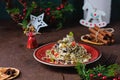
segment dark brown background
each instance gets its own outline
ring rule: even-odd
[[[18,26],[17,24],[10,20],[11,21],[0,21],[0,67],[13,67],[18,68],[21,72],[20,76],[14,80],[80,80],[80,78],[74,68],[62,68],[47,66],[40,63],[36,61],[33,57],[33,53],[35,49],[27,49],[26,46],[28,37],[23,34],[21,26]],[[98,49],[102,54],[102,55],[101,59],[96,62],[93,63],[88,65],[88,67],[92,67],[97,65],[100,64],[104,64],[119,63],[120,65],[120,27],[120,23],[118,22],[117,22],[109,24],[106,28],[111,27],[115,29],[114,35],[115,39],[115,43],[111,45],[98,46],[90,44],[87,44],[94,47]],[[75,39],[78,42],[86,44],[86,43],[80,41],[80,37],[81,35],[89,33],[88,30],[88,28],[84,27],[79,24],[70,24],[70,26],[68,26],[63,29],[61,29],[57,31],[53,29],[45,28],[47,29],[42,29],[42,33],[41,35],[37,35],[36,38],[39,45],[40,46],[46,44],[50,42],[55,42],[64,37],[71,31],[74,33]]]

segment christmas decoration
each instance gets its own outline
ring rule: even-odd
[[[66,18],[66,14],[71,14],[69,13],[73,12],[73,8],[72,4],[68,3],[68,1],[66,0],[61,0],[61,3],[60,4],[56,4],[52,2],[39,0],[41,1],[33,0],[17,0],[15,1],[21,4],[18,5],[12,4],[13,2],[9,0],[5,0],[7,6],[6,7],[7,11],[10,15],[14,21],[21,25],[22,25],[22,26],[25,31],[29,30],[28,31],[32,28],[27,27],[27,26],[30,21],[30,15],[39,16],[39,14],[45,13],[44,14],[44,20],[48,25],[48,26],[52,25],[53,27],[53,25],[57,26],[57,30],[58,29],[62,28],[64,22]],[[39,28],[36,28],[38,26],[34,24],[33,27],[36,27],[34,28],[38,30],[37,31],[38,33],[40,26]],[[37,19],[36,22],[38,22]]]
[[[30,22],[27,27],[30,27],[32,25],[35,29],[36,32],[38,33],[38,32],[41,27],[44,27],[49,26],[43,21],[44,15],[44,13],[42,14],[37,17],[36,16],[30,15]]]
[[[114,29],[112,28],[100,28],[97,26],[93,27],[95,28],[89,28],[90,34],[88,34],[81,36],[81,40],[88,43],[99,45],[110,44],[114,43],[115,40],[114,39],[113,35]]]
[[[78,63],[76,67],[74,68],[76,68],[78,73],[80,76],[82,80],[119,80],[120,76],[120,65],[116,64],[112,64],[108,66],[103,65],[99,65],[91,69],[87,69],[85,64]]]
[[[27,48],[30,49],[36,48],[38,46],[35,36],[35,34],[31,32],[29,32],[28,37]]]
[[[87,11],[87,15],[85,19],[81,19],[80,21],[80,25],[81,24],[87,27],[94,27],[95,26],[104,27],[108,24],[102,20],[102,17],[106,15],[104,11],[98,10],[97,8],[93,7],[89,0],[86,0],[85,4],[83,6],[83,10],[86,11]]]

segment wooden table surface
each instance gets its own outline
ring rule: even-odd
[[[33,56],[33,53],[35,49],[27,49],[26,46],[28,37],[23,34],[21,26],[19,26],[15,23],[10,20],[11,21],[0,21],[0,67],[13,67],[18,68],[21,72],[20,76],[13,80],[80,80],[80,78],[75,69],[73,68],[75,67],[70,68],[66,68],[54,67],[42,64],[35,60]],[[111,45],[98,46],[90,44],[88,44],[88,45],[92,46],[96,48],[102,53],[102,57],[97,61],[88,65],[90,67],[100,64],[107,64],[116,63],[120,64],[120,27],[120,23],[119,22],[115,22],[108,25],[107,27],[111,27],[115,29],[114,38],[115,36],[115,43]],[[40,47],[41,46],[51,42],[55,42],[64,37],[71,31],[74,33],[75,39],[78,42],[86,44],[85,42],[80,41],[80,37],[81,35],[89,33],[88,30],[88,28],[84,27],[79,24],[75,24],[77,25],[72,25],[63,29],[57,30],[59,31],[53,30],[46,29],[48,30],[43,29],[42,34],[36,36],[36,39]]]

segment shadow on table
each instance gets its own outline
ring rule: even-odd
[[[114,54],[110,54],[107,59],[104,54],[103,56],[102,54],[102,57],[97,61],[93,63],[87,65],[86,67],[88,68],[92,68],[96,66],[98,66],[98,64],[103,65],[109,66],[108,65],[116,63],[117,58],[118,56]],[[77,72],[75,68],[73,67],[56,67],[45,65],[43,65],[44,67],[52,71],[58,72],[59,73],[63,73],[76,74]]]

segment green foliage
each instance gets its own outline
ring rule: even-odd
[[[68,4],[68,6],[67,4],[63,10],[67,12],[68,11],[69,12],[73,12],[74,10],[74,6],[73,8],[72,4]]]
[[[45,9],[49,7],[49,8],[54,9],[56,7],[54,6],[58,6],[57,5],[51,2],[45,1],[43,1],[38,4],[38,6],[39,4],[41,8]]]
[[[90,74],[94,74],[94,78],[97,78],[99,73],[100,73],[105,76],[110,77],[114,77],[115,75],[115,73],[119,73],[120,71],[120,65],[116,64],[108,65],[110,66],[105,66],[99,65],[91,69],[86,69],[85,67],[87,66],[84,64],[78,63],[76,67],[74,68],[76,68],[78,73],[82,79],[86,80],[90,80]]]
[[[41,2],[36,4],[39,6],[37,7],[43,9],[38,13],[42,14],[40,13],[45,13],[45,18],[46,24],[47,22],[49,26],[52,22],[48,22],[50,21],[52,16],[54,16],[55,20],[55,23],[57,24],[55,24],[57,28],[57,30],[62,28],[64,23],[66,19],[66,14],[71,14],[72,13],[74,9],[72,4],[68,3],[69,4],[64,5],[64,8],[60,8],[61,3],[60,5],[59,5],[52,2],[44,1]],[[51,9],[48,11],[46,11],[48,7],[49,8]],[[47,12],[51,14],[50,15],[46,15]],[[57,9],[59,6],[60,10],[57,10]]]
[[[33,3],[31,3],[31,4],[28,8],[27,6],[27,10],[26,15],[21,24],[22,24],[23,27],[26,28],[28,24],[28,19],[30,15],[33,10],[37,5]]]
[[[120,65],[116,64],[112,64],[114,65],[110,65],[108,66],[106,71],[108,71],[104,74],[107,76],[114,76],[116,74],[114,73],[119,73],[120,71]]]
[[[27,12],[25,18],[26,20],[28,18],[33,10],[37,5],[33,3],[31,5],[27,7]]]
[[[90,80],[89,73],[86,69],[85,67],[86,65],[81,63],[77,63],[77,66],[74,68],[76,68],[78,73],[82,79],[86,80]]]
[[[51,14],[55,16],[56,19],[62,19],[63,15],[61,11],[56,10],[51,13]]]
[[[57,29],[59,29],[63,27],[63,24],[66,19],[66,14],[68,14],[72,13],[74,9],[72,5],[70,4],[66,4],[68,5],[65,5],[63,9],[59,10],[53,10],[51,13],[52,16],[55,16],[55,18],[58,22],[57,28],[58,27]]]
[[[69,36],[74,36],[73,32],[69,32]]]
[[[15,9],[7,9],[8,14],[9,13],[18,14],[20,13],[20,10],[17,8],[13,8]]]
[[[41,15],[39,14],[45,13],[44,21],[49,25],[51,26],[52,25],[57,27],[57,30],[63,27],[65,21],[67,17],[66,17],[67,15],[72,13],[74,9],[72,5],[72,4],[69,3],[64,5],[65,4],[60,3],[59,5],[49,1],[43,1],[45,0],[41,1],[42,0],[38,1],[39,0],[22,1],[22,2],[18,0],[18,1],[22,6],[23,7],[17,6],[16,7],[16,8],[9,9],[9,7],[7,10],[9,14],[14,14],[11,16],[13,20],[20,24],[25,28],[27,28],[27,25],[30,20],[30,14],[32,14],[36,16]]]
[[[25,20],[23,20],[21,26],[22,24],[23,28],[26,28],[28,23],[27,20],[23,19]]]
[[[93,74],[103,73],[107,70],[106,69],[104,65],[103,66],[99,65],[93,68],[94,72]]]
[[[57,30],[61,29],[63,25],[60,21],[57,25]]]

